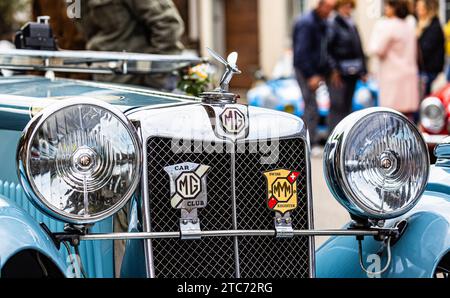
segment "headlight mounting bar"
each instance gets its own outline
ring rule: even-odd
[[[390,237],[397,237],[400,231],[396,228],[389,229],[373,228],[374,229],[360,230],[294,230],[293,234],[294,237],[303,236],[337,236],[358,237],[370,236],[383,238]],[[107,240],[133,240],[156,239],[172,239],[181,238],[181,232],[161,232],[155,233],[151,232],[147,233],[122,233],[100,234],[92,234],[80,235],[79,239],[84,241]],[[276,237],[276,230],[228,230],[226,231],[201,231],[200,236],[203,237],[248,237],[257,236]],[[65,234],[61,234],[56,237],[61,238]]]

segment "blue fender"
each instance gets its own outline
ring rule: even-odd
[[[50,259],[60,270],[66,277],[73,277],[69,272],[68,267],[61,253],[57,249],[53,242],[36,221],[31,218],[25,211],[19,208],[4,197],[0,195],[0,270],[7,263],[9,259],[18,253],[25,250],[32,250],[37,251]]]
[[[432,278],[437,266],[444,256],[450,252],[450,198],[448,194],[431,191],[427,191],[417,206],[403,217],[387,223],[388,227],[401,220],[407,220],[408,224],[406,231],[399,240],[392,248],[392,262],[387,272],[382,275],[383,278]],[[357,242],[354,237],[333,237],[316,251],[316,275],[320,278],[334,278],[341,277],[354,278],[368,278],[367,274],[360,268]],[[366,263],[366,269],[369,264],[367,257],[372,254],[376,254],[381,248],[381,243],[367,236],[363,242],[363,258]],[[384,252],[381,267],[386,263],[386,255]]]
[[[146,267],[145,262],[142,261],[145,260],[144,244],[144,240],[128,240],[126,243],[126,249],[124,257],[121,268],[121,278],[147,278]],[[128,232],[133,233],[142,232],[142,225],[138,218],[141,218],[138,206],[140,206],[139,199],[133,198],[131,205],[129,219],[129,225]]]

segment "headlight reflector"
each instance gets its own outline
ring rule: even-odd
[[[51,106],[35,117],[25,130],[19,148],[18,158],[21,182],[28,195],[36,206],[52,217],[73,224],[91,224],[109,217],[123,207],[135,190],[139,181],[141,153],[140,145],[134,129],[125,116],[113,107],[102,102],[81,99],[66,101]]]
[[[433,97],[429,97],[424,100],[421,105],[421,124],[428,132],[437,134],[441,132],[445,127],[446,123],[446,111],[444,106],[442,102],[439,98]]]
[[[331,190],[341,204],[353,214],[360,217],[374,219],[385,219],[397,217],[405,213],[415,206],[425,189],[429,174],[429,157],[426,144],[416,127],[403,116],[397,112],[387,109],[372,108],[352,114],[342,122],[338,126],[331,136],[325,149],[324,164],[327,182]]]

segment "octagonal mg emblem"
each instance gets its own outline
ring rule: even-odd
[[[240,134],[246,127],[246,117],[242,111],[241,111],[237,108],[232,107],[230,108],[226,108],[222,114],[221,113],[220,119],[222,126],[225,132],[236,135]]]
[[[201,182],[201,178],[194,172],[185,172],[187,173],[182,173],[177,179],[175,183],[176,185],[176,193],[180,195],[182,197],[186,199],[194,199],[200,194],[202,187]]]
[[[297,183],[300,173],[295,171],[287,170],[277,170],[273,171],[265,172],[264,175],[267,181],[267,205],[269,209],[283,215],[291,211],[295,210],[298,206]]]
[[[211,167],[192,163],[184,163],[171,166],[165,168],[165,171],[169,174],[171,187],[171,206],[176,209],[186,210],[190,212],[195,209],[205,208],[207,205],[207,175]]]

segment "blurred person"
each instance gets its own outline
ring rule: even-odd
[[[330,86],[330,93],[331,103],[329,120],[330,132],[347,116],[352,112],[352,102],[356,87],[358,79],[367,80],[367,70],[366,61],[359,32],[352,17],[352,13],[356,7],[356,0],[338,0],[336,6],[337,14],[331,23],[332,35],[329,46],[329,52],[337,77],[338,84]]]
[[[87,38],[87,50],[100,51],[132,52],[154,54],[181,54],[183,47],[180,41],[184,30],[184,23],[172,0],[83,0],[81,14],[80,25]],[[148,86],[157,89],[168,90],[175,89],[176,83],[172,77],[166,75],[136,76],[111,76],[96,76],[99,80],[118,83]]]
[[[415,29],[407,19],[410,12],[408,8],[408,2],[404,0],[387,0],[385,3],[385,18],[378,21],[375,27],[370,41],[369,50],[372,55],[379,58],[379,68],[377,76],[380,90],[379,102],[381,107],[391,108],[403,113],[412,120],[419,107],[419,72],[417,63],[418,55],[418,48]]]
[[[316,131],[320,117],[315,93],[321,84],[331,79],[331,67],[328,53],[329,31],[329,26],[327,20],[334,9],[336,4],[336,0],[320,0],[313,10],[297,20],[295,24],[293,36],[294,58],[294,66],[298,83],[301,89],[305,105],[305,110],[303,119],[309,131],[311,144],[312,148],[319,142]]]
[[[450,20],[449,20],[444,27],[444,32],[446,40],[446,48],[447,66],[447,72],[446,76],[447,82],[450,82]]]
[[[437,16],[439,5],[438,0],[419,0],[416,4],[416,14],[418,19],[417,26],[417,37],[419,41],[419,68],[421,77],[424,81],[425,85],[424,96],[431,94],[432,90],[432,85],[439,74],[443,71],[445,62],[445,39],[442,27]]]

